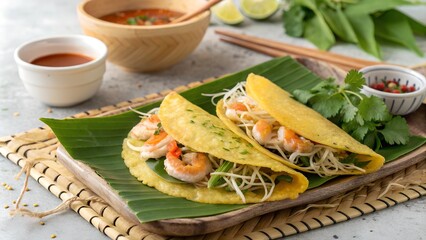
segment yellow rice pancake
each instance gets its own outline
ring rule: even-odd
[[[339,172],[336,174],[360,174],[372,172],[378,170],[384,163],[384,158],[375,152],[367,146],[362,144],[353,138],[347,133],[314,110],[300,103],[292,98],[290,94],[267,79],[261,76],[252,74],[247,77],[246,88],[247,95],[257,102],[258,105],[268,113],[283,126],[290,129],[299,135],[311,141],[337,149],[343,150],[357,154],[356,158],[361,161],[371,161],[364,167],[365,173],[358,170],[353,170],[349,172]],[[222,121],[239,136],[243,138],[254,146],[263,153],[283,163],[292,168],[304,171],[304,169],[294,164],[287,161],[280,156],[270,151],[251,138],[233,122],[226,117],[222,99],[217,106],[217,114]]]
[[[262,167],[271,169],[274,173],[284,173],[292,177],[291,183],[285,181],[281,181],[276,185],[271,197],[266,201],[273,201],[285,199],[293,199],[297,198],[299,194],[304,192],[308,186],[308,181],[304,175],[292,169],[264,154],[259,151],[248,142],[235,134],[231,131],[216,117],[208,113],[202,109],[186,100],[178,94],[173,92],[166,96],[160,107],[158,117],[160,118],[163,129],[178,142],[198,152],[207,153],[219,158],[236,163]],[[160,177],[149,168],[144,159],[141,159],[138,152],[130,149],[127,145],[127,141],[132,141],[133,145],[143,144],[129,137],[124,140],[122,156],[132,175],[142,182],[166,194],[178,197],[182,197],[193,201],[216,204],[238,204],[243,203],[241,198],[234,192],[214,188],[210,189],[205,187],[195,187],[195,185],[187,183],[175,183],[169,182]],[[246,203],[255,203],[261,201],[263,194],[257,194],[253,192],[245,193]]]

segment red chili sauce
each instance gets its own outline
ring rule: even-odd
[[[371,84],[371,85],[368,86],[370,87],[377,90],[392,93],[407,93],[416,91],[416,88],[413,86],[401,85],[395,80],[389,80],[387,81],[383,80],[380,82]]]
[[[151,25],[158,25],[170,23],[173,20],[183,15],[182,13],[174,11],[163,9],[138,9],[136,10],[130,10],[118,12],[101,17],[100,19],[106,21],[119,24],[130,25],[148,26]]]
[[[71,53],[59,53],[57,54],[53,54],[40,57],[32,61],[31,63],[36,65],[52,67],[65,67],[83,64],[92,61],[93,59],[89,57],[83,55]]]

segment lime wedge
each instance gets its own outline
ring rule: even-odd
[[[225,24],[234,25],[241,23],[244,21],[244,17],[232,0],[224,0],[211,8],[212,12],[216,18],[217,18]]]
[[[240,7],[243,13],[248,17],[253,19],[260,20],[265,19],[271,16],[278,10],[279,6],[279,0],[239,0],[240,2]]]

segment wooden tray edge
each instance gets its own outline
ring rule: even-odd
[[[275,211],[307,204],[323,200],[342,193],[349,191],[397,172],[420,162],[426,158],[426,145],[425,145],[399,159],[384,165],[379,171],[365,175],[357,176],[352,176],[336,179],[327,183],[320,187],[304,192],[297,200],[286,200],[254,204],[242,209],[212,216],[193,218],[185,218],[161,220],[145,223],[140,223],[136,216],[133,214],[127,205],[111,187],[98,175],[90,167],[71,157],[61,145],[57,151],[58,161],[62,164],[90,189],[103,199],[126,219],[146,230],[157,234],[173,236],[190,236],[210,233],[224,229],[241,223],[255,217]]]

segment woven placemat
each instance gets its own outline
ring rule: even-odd
[[[260,216],[226,229],[216,232],[201,236],[186,237],[185,239],[274,239],[299,233],[341,222],[369,213],[393,206],[397,204],[426,195],[426,159],[397,173],[364,186],[360,188],[322,201],[307,205],[275,212]],[[77,197],[84,199],[93,199],[97,196],[57,161],[56,152],[59,142],[50,129],[46,127],[42,127],[21,133],[0,138],[0,153],[22,168],[29,162],[36,162],[31,169],[31,177],[57,197],[64,201]],[[71,208],[100,231],[112,239],[171,239],[170,237],[162,236],[148,232],[124,218],[105,202],[87,200],[70,203]],[[101,108],[87,111],[71,116],[73,118],[95,117],[114,114],[127,110],[129,106],[136,107],[158,99],[166,95],[170,90]],[[194,83],[174,89],[174,91],[182,91],[200,85],[209,80]]]

